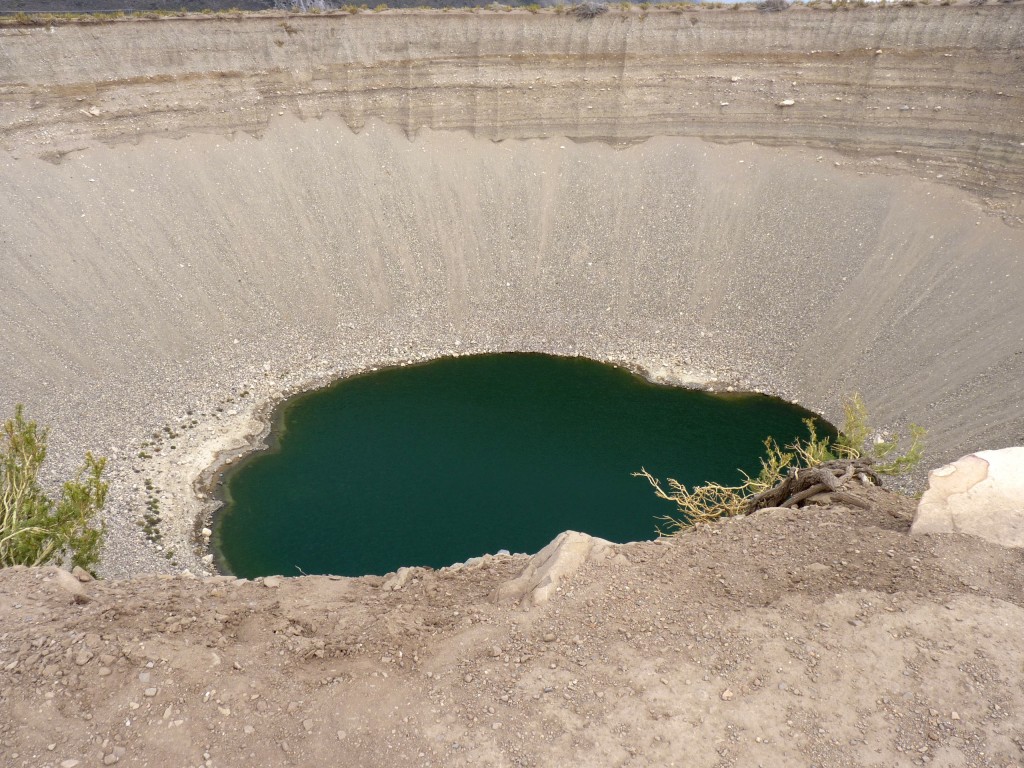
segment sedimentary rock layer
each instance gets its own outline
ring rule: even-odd
[[[113,457],[112,568],[158,568],[131,524],[143,507],[146,477],[166,492],[161,507],[182,539],[191,515],[173,513],[221,435],[246,427],[258,403],[363,366],[454,352],[519,348],[639,363],[657,376],[753,387],[795,398],[835,419],[842,394],[859,389],[880,423],[922,422],[931,430],[932,463],[1024,438],[1019,382],[1024,381],[1024,229],[1016,225],[1024,166],[1020,7],[758,13],[747,11],[608,15],[588,23],[544,13],[410,14],[136,22],[2,30],[0,41],[0,412],[24,401],[32,414],[54,425],[54,457],[66,466],[87,446]]]
[[[3,33],[0,55],[4,103],[1,136],[55,142],[62,150],[85,138],[121,140],[156,131],[260,130],[281,108],[308,118],[338,113],[355,130],[375,116],[412,134],[423,128],[470,131],[474,136],[496,140],[553,136],[628,142],[666,135],[836,148],[889,165],[897,162],[1001,196],[1021,192],[1024,177],[1023,11],[1013,5],[987,8],[883,8],[842,11],[803,10],[772,16],[753,12],[615,13],[587,22],[552,14],[395,12],[346,16],[169,20],[8,30]],[[81,106],[100,110],[95,117]]]

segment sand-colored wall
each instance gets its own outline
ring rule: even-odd
[[[338,18],[136,23],[0,32],[0,329],[0,413],[20,401],[55,427],[55,457],[65,464],[87,446],[113,456],[114,572],[160,566],[131,525],[143,504],[142,478],[156,474],[164,488],[188,488],[213,437],[246,424],[252,402],[365,365],[464,351],[528,349],[630,361],[673,379],[712,379],[790,396],[835,418],[841,394],[860,389],[879,420],[924,423],[931,431],[933,462],[1022,441],[1024,425],[1019,386],[1024,379],[1024,229],[1013,225],[1022,165],[1017,88],[1008,98],[994,95],[1010,79],[1023,13],[1013,8],[766,14],[751,11],[600,18],[594,25],[543,14],[388,14]],[[151,432],[196,418],[202,424],[155,460],[136,455]],[[631,140],[630,146],[563,138]],[[786,111],[774,105],[787,96],[799,103]]]

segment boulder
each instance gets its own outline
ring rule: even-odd
[[[562,581],[573,575],[588,558],[599,559],[608,555],[613,544],[605,540],[574,531],[567,531],[562,533],[531,559],[521,574],[516,578],[500,585],[493,595],[494,601],[518,600],[525,608],[546,602]]]
[[[1024,446],[997,450],[981,451],[929,472],[929,487],[920,500],[911,531],[915,534],[957,532],[973,535],[1007,547],[1024,547]]]

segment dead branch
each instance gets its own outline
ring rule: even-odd
[[[820,493],[827,492],[834,494],[836,498],[848,502],[855,497],[840,490],[854,477],[880,487],[881,481],[876,472],[871,468],[872,460],[867,458],[833,460],[810,468],[791,468],[785,478],[774,487],[752,497],[748,502],[748,512],[753,512],[766,507],[784,507],[791,508]],[[856,506],[864,507],[862,502]]]

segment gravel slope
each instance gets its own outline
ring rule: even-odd
[[[108,575],[200,567],[201,543],[190,539],[201,506],[191,487],[218,454],[259,435],[266,408],[289,393],[365,367],[454,353],[515,349],[619,360],[666,380],[758,389],[793,398],[835,419],[842,394],[859,389],[880,424],[924,423],[930,430],[933,462],[1024,441],[1019,383],[1024,379],[1024,231],[1014,218],[1021,199],[1021,7],[1001,6],[775,13],[732,12],[609,14],[591,23],[528,13],[394,13],[322,18],[264,17],[0,29],[0,413],[23,401],[32,415],[51,425],[54,470],[69,471],[87,447],[112,458]],[[158,495],[172,561],[146,542],[138,525],[148,498]]]

